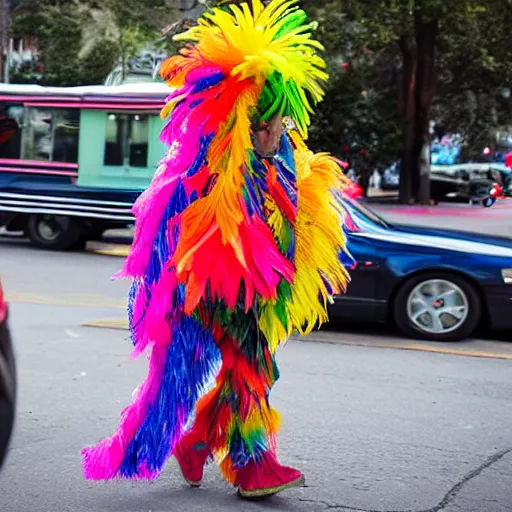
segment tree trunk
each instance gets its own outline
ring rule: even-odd
[[[403,139],[403,149],[400,172],[399,198],[399,202],[403,204],[409,204],[413,199],[413,191],[417,189],[416,169],[414,166],[414,160],[413,156],[414,144],[415,110],[416,106],[415,97],[416,63],[416,55],[413,41],[407,36],[402,36],[399,41],[399,44],[402,55],[402,73],[399,94],[399,101],[400,117],[402,121]]]
[[[415,114],[414,133],[413,156],[414,162],[413,166],[417,168],[418,183],[417,188],[413,193],[420,204],[429,204],[430,200],[430,112],[434,93],[435,79],[435,50],[438,31],[438,20],[423,21],[421,13],[416,12],[415,17],[415,33],[417,53],[417,61],[415,91]]]
[[[9,56],[9,47],[8,49],[9,41],[10,17],[10,4],[9,0],[0,0],[0,31],[1,29],[0,42],[1,47],[0,54],[0,81],[5,81],[5,76],[6,60]]]

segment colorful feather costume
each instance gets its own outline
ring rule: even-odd
[[[208,11],[197,24],[177,39],[190,43],[162,65],[161,73],[172,91],[161,114],[169,119],[161,138],[170,148],[152,182],[134,206],[136,231],[132,249],[121,274],[133,280],[129,301],[129,319],[135,355],[149,351],[149,374],[122,415],[120,425],[114,436],[83,452],[85,472],[88,479],[155,478],[183,439],[191,446],[201,446],[218,461],[227,480],[241,486],[241,469],[275,463],[275,441],[280,415],[269,406],[268,395],[278,376],[273,353],[295,331],[305,335],[328,319],[326,309],[331,296],[344,291],[348,277],[339,257],[344,250],[343,213],[337,198],[344,181],[339,163],[326,154],[314,154],[304,145],[313,105],[323,98],[321,83],[327,79],[324,62],[316,53],[322,46],[310,37],[313,24],[305,24],[306,16],[293,0],[273,0],[265,7],[260,0],[247,4]],[[267,157],[257,153],[250,128],[270,122],[277,114],[289,119],[295,127],[283,134],[277,154]]]

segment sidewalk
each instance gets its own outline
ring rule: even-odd
[[[445,203],[433,207],[423,206],[412,206],[380,203],[368,201],[366,205],[385,219],[392,223],[459,230],[476,233],[490,234],[499,236],[512,237],[512,199],[501,199],[492,208],[485,208],[480,205],[459,204]]]

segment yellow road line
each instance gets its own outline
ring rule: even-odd
[[[106,319],[95,321],[90,321],[82,323],[81,326],[88,327],[100,328],[120,330],[128,330],[128,322],[127,318],[117,318],[113,319]]]
[[[99,309],[126,309],[126,300],[120,300],[108,299],[104,297],[69,297],[64,296],[60,297],[49,297],[27,294],[13,294],[6,297],[7,302],[14,303],[36,304],[43,305],[78,307],[87,307]]]
[[[512,354],[508,353],[491,352],[487,351],[463,349],[455,349],[445,348],[427,345],[405,345],[405,344],[398,347],[403,350],[418,351],[436,353],[465,356],[468,357],[500,359],[512,360]],[[389,348],[394,348],[391,344]]]
[[[306,337],[292,338],[293,340],[307,342],[324,342],[348,346],[359,346],[368,347],[425,352],[482,358],[499,359],[512,360],[512,353],[505,353],[480,350],[473,350],[466,348],[445,347],[440,347],[421,342],[414,343],[406,342],[389,343],[376,341],[374,342],[368,342],[338,338],[321,337],[316,339]],[[128,330],[128,321],[125,317],[86,322],[81,324],[82,326],[99,328]]]
[[[336,339],[329,337],[323,337],[316,339],[300,338],[301,341],[320,342],[350,346],[356,346],[376,348],[415,351],[472,357],[498,359],[512,360],[512,352],[495,352],[484,350],[474,350],[467,348],[443,347],[432,345],[419,341],[415,343],[405,342],[388,343],[377,341],[371,342],[343,339],[344,338]],[[510,350],[511,344],[503,342],[503,346]]]
[[[118,245],[93,247],[87,250],[89,253],[108,256],[119,257],[127,257],[130,251],[130,245],[122,245]]]

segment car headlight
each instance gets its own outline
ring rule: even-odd
[[[508,284],[512,284],[512,268],[507,268],[509,269],[502,269],[501,271],[502,277],[505,283]]]

